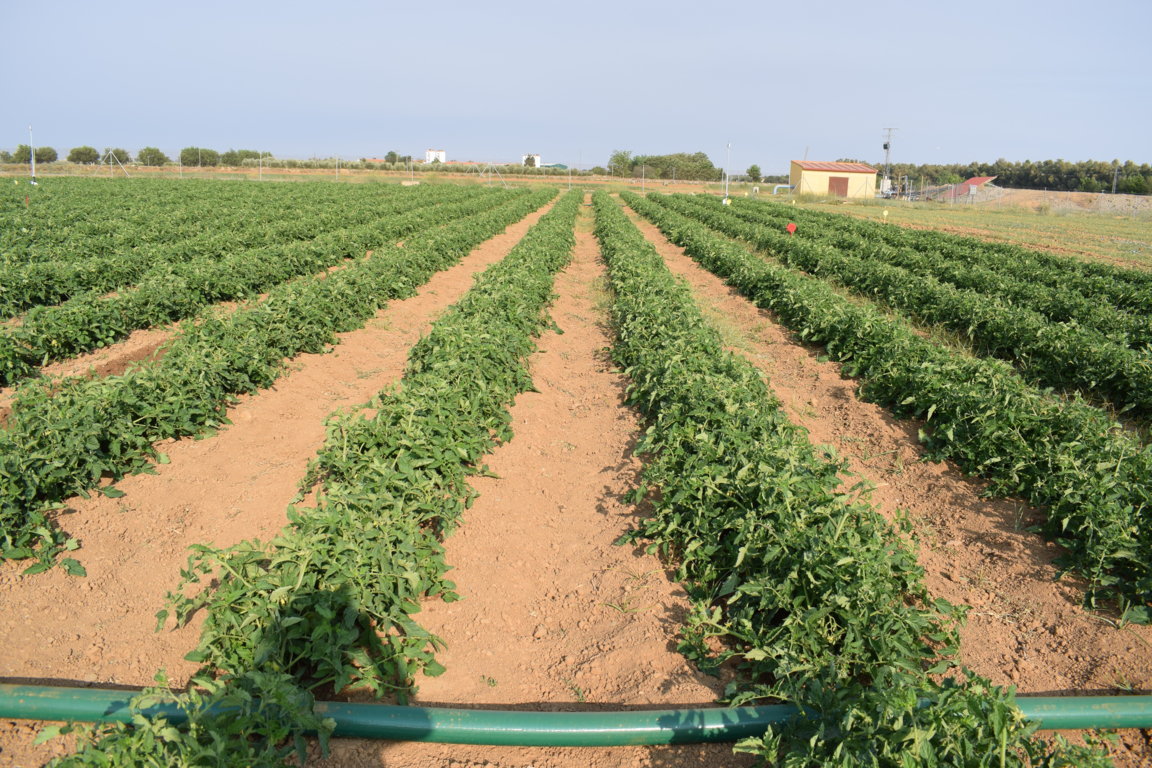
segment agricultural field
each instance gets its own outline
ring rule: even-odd
[[[0,683],[150,689],[137,703],[170,702],[187,715],[187,725],[155,720],[78,732],[62,725],[0,718],[0,765],[120,765],[149,756],[157,764],[380,766],[701,766],[901,764],[1141,766],[1152,762],[1152,731],[1124,730],[1111,737],[1034,730],[1014,703],[1029,696],[1148,694],[1152,686],[1152,449],[1152,275],[1092,259],[760,201],[671,194],[427,184],[262,184],[207,180],[56,178],[0,196],[0,645]],[[526,710],[602,711],[794,703],[807,711],[738,744],[517,748],[341,738],[315,702],[335,700]]]
[[[1119,266],[1152,269],[1152,201],[1146,196],[1028,190],[998,189],[973,205],[883,200],[802,203],[802,207],[825,212],[855,216],[902,226],[943,231],[953,234],[1015,244],[1028,248],[1046,250],[1089,261],[1104,260]]]

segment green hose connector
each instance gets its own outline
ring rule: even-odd
[[[319,702],[315,712],[336,722],[335,736],[422,742],[517,746],[618,746],[728,742],[762,734],[768,725],[783,722],[797,712],[790,704],[753,707],[597,712],[555,712],[436,708],[336,702]],[[135,691],[0,684],[0,718],[85,722],[130,722],[129,701]],[[1090,697],[1020,697],[1015,700],[1024,716],[1046,730],[1100,728],[1152,728],[1152,696],[1098,696]],[[183,721],[183,713],[173,705],[159,705],[142,710],[148,716],[163,715],[175,723]]]

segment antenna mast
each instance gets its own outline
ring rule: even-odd
[[[890,156],[892,137],[893,133],[898,129],[894,128],[885,128],[885,139],[883,144],[883,148],[885,152],[884,167],[884,172],[881,187],[881,193],[886,194],[891,190]]]

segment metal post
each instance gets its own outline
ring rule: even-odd
[[[727,157],[724,172],[725,185],[724,190],[724,199],[727,200],[729,196],[729,173],[728,168],[730,164],[730,155],[731,145],[730,141],[727,145]]]
[[[33,186],[37,184],[36,178],[35,159],[35,148],[33,140],[32,126],[30,124],[28,128],[29,133],[29,137],[31,176],[31,180],[30,182]]]

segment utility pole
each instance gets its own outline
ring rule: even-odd
[[[1112,194],[1116,194],[1117,190],[1117,184],[1118,178],[1119,166],[1117,165],[1114,169],[1114,175],[1112,185]],[[33,174],[34,177],[34,171]]]
[[[884,169],[884,173],[880,191],[885,194],[891,189],[890,170],[890,155],[892,135],[897,128],[885,128],[886,133],[883,148],[885,152]]]

